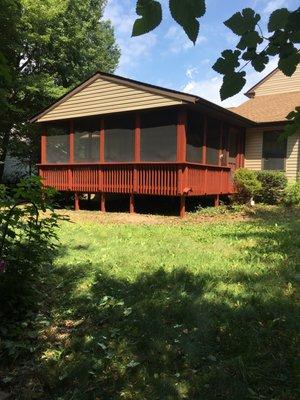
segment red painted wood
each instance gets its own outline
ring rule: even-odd
[[[100,210],[103,212],[107,211],[106,210],[106,201],[105,194],[103,193],[101,193],[100,198]]]
[[[180,196],[180,218],[184,218],[186,213],[186,209],[185,205],[186,197],[184,196]]]
[[[41,163],[44,164],[47,162],[46,159],[46,126],[43,126],[41,137]]]
[[[101,119],[100,136],[100,162],[103,163],[105,162],[105,157],[104,153],[105,149],[105,133],[104,128],[105,130],[104,118]]]
[[[80,209],[79,200],[79,196],[77,192],[75,192],[74,195],[74,207],[75,211],[81,210]]]
[[[185,162],[186,158],[186,127],[187,113],[186,109],[180,109],[178,112],[177,133],[177,162]]]
[[[134,195],[132,194],[130,194],[129,203],[129,212],[131,213],[135,213],[135,208],[134,199]]]
[[[207,130],[208,124],[207,120],[207,116],[205,113],[204,118],[204,125],[203,142],[203,147],[202,160],[202,164],[206,164],[206,158],[207,138]]]

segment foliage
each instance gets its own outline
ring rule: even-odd
[[[234,197],[234,200],[242,204],[249,202],[251,198],[255,197],[256,195],[260,193],[261,189],[261,182],[257,179],[257,175],[255,171],[249,170],[245,168],[240,168],[235,171],[233,179],[236,191],[237,192]]]
[[[10,149],[13,154],[32,163],[37,162],[39,141],[37,128],[26,123],[27,119],[42,108],[48,105],[98,70],[113,72],[117,65],[120,53],[116,45],[112,27],[110,22],[102,20],[104,0],[65,0],[61,1],[49,0],[42,2],[38,0],[2,0],[9,9],[1,11],[0,17],[8,15],[11,5],[17,3],[16,10],[20,9],[20,13],[15,12],[7,23],[4,30],[7,46],[1,50],[6,58],[11,60],[8,64],[8,75],[12,77],[10,85],[5,85],[3,94],[7,104],[5,115],[5,120],[0,118],[0,161],[4,161],[10,140],[11,139]],[[15,27],[13,36],[10,32],[11,26]]]
[[[2,386],[5,391],[13,391],[12,397],[16,400],[27,398],[43,399],[80,400],[97,399],[169,399],[176,400],[189,399],[222,400],[259,399],[296,400],[299,396],[295,366],[297,362],[297,340],[299,329],[297,295],[297,271],[300,247],[299,210],[265,207],[259,209],[251,220],[194,223],[166,218],[157,225],[114,224],[109,222],[97,224],[98,212],[81,212],[73,224],[62,222],[59,233],[62,246],[53,267],[42,277],[43,297],[37,314],[27,317],[26,326],[12,337],[9,329],[5,336],[6,346],[0,357],[2,378],[8,382]]]
[[[285,189],[283,199],[283,203],[284,205],[289,207],[296,206],[300,206],[300,184],[299,180],[294,182],[289,182],[286,188]]]
[[[287,178],[284,172],[278,171],[257,171],[257,178],[261,184],[261,190],[257,194],[258,200],[266,204],[277,204],[281,202],[284,194],[284,190],[287,184]]]
[[[261,16],[250,8],[244,8],[241,12],[237,12],[223,23],[236,35],[240,38],[235,50],[228,49],[223,51],[220,58],[215,63],[212,69],[223,75],[223,82],[220,92],[220,96],[223,100],[240,92],[246,83],[246,71],[242,70],[249,64],[258,72],[263,72],[271,57],[278,56],[278,67],[285,75],[290,76],[294,73],[300,61],[300,54],[297,47],[300,42],[300,8],[291,11],[286,8],[277,9],[271,13],[268,23],[268,34],[263,33],[260,24]],[[205,0],[191,0],[187,1],[175,0],[169,0],[169,6],[173,19],[182,26],[190,40],[195,43],[197,39],[200,25],[198,19],[204,16],[206,9]],[[140,19],[136,20],[133,29],[133,35],[140,35],[151,31],[161,23],[162,17],[162,10],[159,2],[152,0],[138,0],[137,5],[137,14],[142,15]],[[300,128],[299,115],[299,109],[288,116],[293,122],[286,127],[285,134],[290,135]]]
[[[38,278],[39,272],[43,265],[50,262],[54,254],[55,244],[52,240],[56,238],[55,230],[59,217],[53,210],[52,201],[55,191],[49,188],[43,188],[40,178],[32,177],[21,181],[10,193],[2,186],[0,194],[0,221],[1,225],[0,248],[0,263],[2,267],[0,274],[0,300],[2,317],[10,315],[19,315],[35,302],[35,289],[34,282]],[[43,216],[39,215],[49,210],[47,214]]]

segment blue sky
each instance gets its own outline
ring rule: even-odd
[[[135,13],[136,0],[108,0],[104,15],[104,19],[110,19],[115,29],[116,40],[121,50],[121,59],[116,73],[123,76],[149,83],[198,95],[226,107],[238,105],[247,99],[242,93],[221,103],[219,93],[222,77],[212,70],[212,66],[223,50],[229,48],[234,48],[239,39],[222,23],[234,13],[246,7],[251,7],[261,14],[262,20],[260,24],[266,33],[266,23],[269,15],[274,9],[284,7],[295,9],[299,3],[295,0],[206,0],[207,10],[205,15],[200,21],[200,33],[195,47],[188,39],[180,26],[173,21],[168,10],[168,0],[161,0],[164,16],[163,24],[154,31],[139,37],[131,38],[131,32],[134,21],[137,17]],[[273,59],[263,73],[259,74],[252,69],[248,70],[247,85],[243,91],[252,86],[275,67],[277,59]]]

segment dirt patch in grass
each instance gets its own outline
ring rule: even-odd
[[[71,222],[77,223],[91,222],[102,224],[124,224],[143,225],[178,224],[195,223],[229,221],[234,221],[232,222],[249,220],[249,215],[244,212],[237,212],[231,213],[231,212],[212,215],[204,215],[200,213],[187,213],[186,218],[182,219],[175,216],[170,216],[147,214],[107,212],[105,213],[98,211],[90,211],[82,210],[78,211],[67,210],[59,211],[59,213],[67,216]]]

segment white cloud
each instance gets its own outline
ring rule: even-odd
[[[182,89],[185,92],[197,95],[224,107],[232,107],[237,106],[248,99],[242,94],[244,93],[253,86],[276,67],[278,62],[277,58],[273,58],[268,65],[264,71],[260,74],[253,70],[247,73],[247,82],[241,93],[238,94],[222,102],[220,98],[219,92],[222,84],[222,75],[216,75],[210,78],[197,80],[195,76],[188,75],[188,71],[192,70],[197,67],[191,67],[187,70],[186,74],[189,79]]]
[[[178,26],[174,25],[172,25],[168,30],[165,35],[165,40],[166,38],[169,42],[169,46],[168,50],[173,53],[178,53],[184,51],[185,51],[194,47],[194,45],[189,39],[183,30],[183,29]],[[207,37],[200,35],[197,39],[195,46],[196,46],[207,41]]]
[[[109,0],[104,13],[104,19],[109,19],[114,27],[116,39],[121,51],[121,55],[117,72],[127,75],[128,70],[139,65],[142,60],[150,56],[151,49],[156,45],[157,41],[156,34],[152,33],[152,32],[142,36],[136,37],[131,37],[132,28],[135,20],[137,17],[131,0],[122,0],[122,2],[117,0]]]
[[[285,0],[270,0],[266,5],[263,11],[265,13],[269,14],[273,12],[275,10],[284,6],[286,6],[287,1]]]

